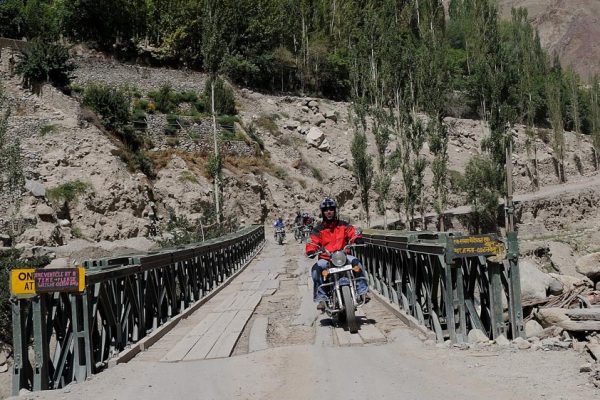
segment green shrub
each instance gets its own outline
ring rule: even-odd
[[[207,111],[206,106],[203,100],[198,100],[193,103],[193,107],[195,108],[198,113],[206,113]]]
[[[313,176],[317,181],[321,182],[323,181],[323,177],[322,174],[319,169],[315,167],[311,167],[311,171]]]
[[[42,126],[40,129],[40,135],[43,136],[47,135],[48,134],[53,134],[58,132],[58,126],[54,124],[49,124]]]
[[[227,56],[224,61],[224,71],[227,76],[231,78],[234,82],[241,83],[246,86],[255,81],[260,72],[260,68],[255,64],[249,61],[242,56],[238,54]]]
[[[110,130],[115,131],[129,123],[129,112],[130,100],[125,91],[102,84],[92,84],[86,88],[83,100],[83,104],[91,109],[99,115],[103,126]]]
[[[142,173],[143,173],[147,176],[152,179],[156,178],[156,172],[152,161],[145,152],[141,151],[136,152],[134,157],[136,165]]]
[[[288,175],[285,169],[279,166],[273,166],[272,169],[273,175],[279,179],[284,180],[288,179]]]
[[[61,202],[72,203],[77,200],[78,197],[92,187],[91,184],[77,180],[75,180],[56,187],[47,190],[46,195],[49,200],[56,203]]]
[[[134,111],[132,118],[132,122],[134,126],[135,129],[144,130],[147,128],[146,113],[142,110],[138,109]]]
[[[59,44],[45,43],[36,39],[30,47],[23,51],[17,64],[15,71],[23,77],[23,82],[24,86],[30,88],[36,85],[44,82],[48,82],[57,87],[65,87],[70,83],[71,73],[75,67],[71,62],[67,48]]]
[[[222,115],[217,118],[217,121],[222,128],[228,130],[232,132],[234,132],[234,124],[240,120],[237,116],[226,115]]]
[[[228,114],[230,115],[235,114],[235,97],[232,88],[220,78],[215,81],[214,90],[214,94],[215,112],[218,114]],[[204,97],[206,99],[206,106],[210,112],[212,106],[211,85],[211,80],[207,80],[205,88]]]
[[[173,112],[177,108],[176,93],[172,89],[171,84],[165,84],[157,91],[152,91],[148,93],[148,97],[154,100],[155,105],[157,110],[165,114]]]
[[[267,131],[271,133],[272,135],[277,136],[280,134],[279,129],[276,123],[275,122],[275,118],[274,116],[278,114],[273,114],[272,116],[262,115],[255,121],[256,125]]]
[[[69,86],[69,90],[70,89],[72,93],[82,94],[83,93],[85,89],[84,87],[80,85],[75,83],[71,83]]]
[[[176,134],[178,130],[177,128],[171,125],[166,125],[164,129],[164,134],[168,136],[172,136]]]
[[[72,236],[75,238],[79,239],[83,239],[85,238],[80,229],[81,228],[76,227],[72,227],[71,232]]]
[[[176,103],[180,103],[184,102],[189,103],[193,103],[197,101],[198,99],[198,94],[192,91],[183,91],[176,94],[176,98],[175,99]]]
[[[180,174],[179,179],[180,181],[185,182],[198,183],[198,179],[197,178],[194,174],[189,171],[184,171]]]

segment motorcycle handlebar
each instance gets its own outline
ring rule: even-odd
[[[341,250],[344,251],[351,248],[360,247],[365,247],[365,244],[348,244]],[[317,255],[322,253],[326,254],[330,256],[333,254],[326,249],[322,247],[320,247],[315,254]]]

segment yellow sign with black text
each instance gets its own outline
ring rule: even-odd
[[[31,268],[32,269],[15,269],[11,270],[11,277],[10,281],[11,285],[11,294],[16,295],[31,295],[35,294],[35,282],[34,275],[35,269]]]
[[[486,256],[498,254],[500,243],[495,234],[485,234],[483,235],[477,235],[458,237],[452,239],[453,245],[454,258],[461,258],[479,256]]]

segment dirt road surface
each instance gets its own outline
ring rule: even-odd
[[[600,398],[600,393],[578,369],[587,359],[573,351],[547,351],[519,350],[491,345],[469,350],[422,341],[418,334],[405,326],[376,300],[366,304],[360,312],[361,327],[359,334],[351,335],[336,325],[325,315],[318,314],[311,300],[312,292],[308,272],[312,262],[302,256],[302,247],[290,238],[284,246],[278,246],[269,239],[262,252],[233,282],[186,320],[181,322],[155,345],[129,362],[112,367],[81,384],[73,384],[59,390],[24,394],[19,398],[40,399],[253,399],[278,400],[342,398],[347,399],[570,399]]]

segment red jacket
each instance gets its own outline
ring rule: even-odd
[[[311,232],[310,239],[307,243],[305,249],[305,253],[309,256],[318,251],[321,246],[331,252],[342,250],[346,244],[354,243],[357,239],[362,238],[362,235],[357,235],[354,226],[351,225],[344,221],[339,220],[335,220],[331,222],[324,221],[315,226]],[[319,255],[319,259],[330,259],[327,254],[323,253]]]

